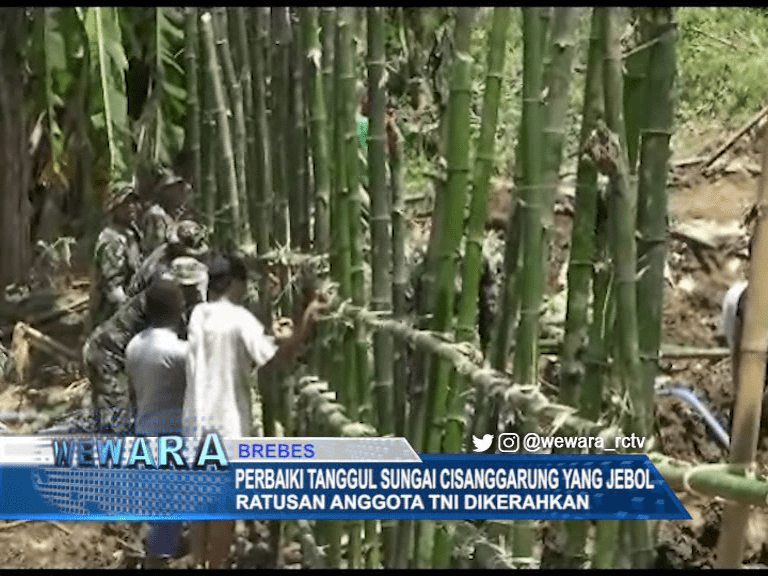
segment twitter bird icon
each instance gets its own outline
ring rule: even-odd
[[[482,439],[478,438],[473,435],[474,452],[484,452],[488,450],[491,446],[493,441],[494,436],[490,434],[485,434]]]

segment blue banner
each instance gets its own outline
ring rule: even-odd
[[[279,439],[300,444],[297,448],[286,448],[289,461],[267,460],[268,450],[259,451],[265,457],[253,460],[242,458],[215,462],[216,450],[200,449],[184,461],[185,466],[175,467],[171,457],[165,458],[165,467],[135,462],[143,458],[140,448],[132,447],[128,467],[119,461],[101,466],[100,457],[75,463],[49,457],[36,464],[0,460],[0,519],[97,520],[139,521],[144,520],[303,519],[464,519],[584,519],[690,519],[689,515],[646,455],[506,454],[415,454],[405,460],[384,441],[378,449],[368,438],[360,460],[353,458],[338,462],[306,460],[310,452],[306,439]],[[396,456],[375,456],[383,451]]]

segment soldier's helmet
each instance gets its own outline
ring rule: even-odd
[[[130,199],[138,200],[138,195],[135,186],[132,182],[123,181],[113,182],[110,188],[110,194],[106,202],[105,207],[107,211],[111,211],[121,205],[125,200]]]
[[[209,248],[207,244],[207,231],[205,227],[192,220],[183,220],[176,225],[171,235],[171,241],[177,244],[180,248],[187,256],[198,257],[208,252]]]
[[[195,258],[184,256],[173,259],[168,273],[170,278],[182,286],[195,286],[202,285],[207,282],[208,276],[208,271],[207,267]]]

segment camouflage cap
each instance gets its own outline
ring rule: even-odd
[[[169,272],[174,281],[182,285],[190,286],[197,285],[207,282],[208,274],[208,270],[206,266],[194,258],[183,256],[174,259],[171,264]]]
[[[106,204],[106,208],[109,212],[122,204],[127,198],[138,198],[134,183],[125,181],[119,181],[113,183],[110,187],[110,195]]]
[[[205,227],[192,220],[184,220],[178,223],[173,234],[175,242],[177,242],[185,253],[190,256],[199,256],[208,252],[209,248],[206,242],[207,238],[207,231]]]

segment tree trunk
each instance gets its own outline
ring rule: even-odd
[[[25,279],[31,265],[32,256],[31,237],[31,205],[29,200],[30,174],[30,165],[23,79],[24,63],[20,48],[25,45],[25,8],[1,8],[0,12],[4,26],[0,31],[0,55],[2,66],[0,73],[0,121],[4,143],[3,151],[0,155],[0,187],[0,228],[2,232],[2,250],[0,256],[0,288]]]

